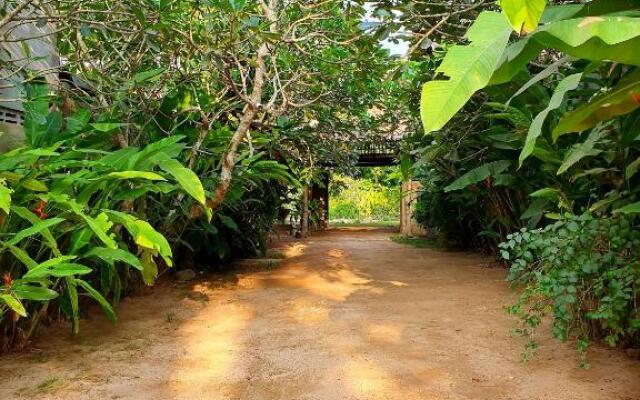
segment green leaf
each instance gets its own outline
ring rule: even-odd
[[[0,298],[8,307],[14,311],[19,315],[23,317],[27,317],[27,312],[20,300],[13,296],[9,294],[0,294]]]
[[[50,218],[52,219],[42,220],[34,224],[30,227],[22,230],[15,235],[11,240],[7,241],[7,245],[15,245],[24,239],[31,236],[39,233],[46,229],[56,225],[64,221],[64,218]]]
[[[493,73],[490,80],[489,85],[497,85],[509,82],[519,73],[524,70],[528,63],[538,55],[543,48],[541,44],[533,40],[528,36],[521,40],[509,45],[505,50],[497,67]]]
[[[91,239],[94,235],[92,230],[87,227],[77,230],[75,230],[71,238],[70,243],[71,241],[71,246],[68,251],[68,253],[76,255],[81,250],[90,243]]]
[[[107,178],[126,179],[144,179],[154,181],[166,181],[166,179],[162,176],[152,172],[142,171],[122,171],[118,172],[113,172],[106,175]]]
[[[24,112],[24,120],[23,124],[25,135],[29,144],[34,147],[38,147],[42,142],[47,132],[47,118],[49,115],[49,101],[48,97],[49,93],[47,84],[40,82],[28,82],[25,86],[27,94],[27,100],[23,102]]]
[[[23,277],[25,279],[29,279],[42,278],[50,276],[59,277],[67,277],[77,275],[85,275],[91,273],[92,269],[81,264],[65,262],[61,262],[53,265],[48,265],[43,263],[29,270]]]
[[[196,174],[190,169],[185,167],[175,159],[168,158],[159,162],[158,165],[162,170],[173,176],[181,187],[192,197],[202,205],[206,207],[206,199],[204,187]]]
[[[577,17],[596,16],[621,12],[631,10],[638,10],[638,4],[637,0],[593,0],[583,4],[579,5],[580,9],[575,16]]]
[[[106,133],[111,132],[119,128],[128,125],[123,123],[101,122],[103,123],[94,123],[90,125],[95,131]]]
[[[87,126],[89,122],[91,115],[89,109],[79,109],[78,111],[71,115],[66,118],[66,133],[70,135],[74,135],[79,133],[84,130]]]
[[[0,210],[4,211],[4,213],[8,215],[10,213],[11,197],[12,190],[5,186],[5,181],[0,179]]]
[[[11,285],[11,292],[19,299],[23,299],[37,301],[44,301],[51,300],[58,297],[58,293],[56,291],[43,287],[20,284],[18,285]]]
[[[636,18],[617,16],[593,16],[553,22],[540,27],[531,37],[543,46],[555,49],[577,58],[595,61],[607,60],[632,65],[640,65],[640,52],[628,50],[640,47],[640,18]]]
[[[246,0],[228,0],[230,5],[231,9],[235,12],[241,11],[245,6],[246,4]]]
[[[78,295],[76,286],[75,279],[71,277],[67,277],[65,280],[67,284],[67,293],[71,307],[72,330],[76,335],[79,331],[79,312]]]
[[[37,262],[30,257],[26,251],[19,247],[15,246],[8,246],[9,250],[13,256],[21,262],[28,268],[33,268],[37,266]]]
[[[614,210],[614,213],[631,214],[639,214],[640,212],[640,202],[635,202],[637,203],[632,203],[625,206],[616,210]]]
[[[524,220],[538,217],[543,214],[548,203],[548,199],[542,198],[536,198],[525,211],[520,217],[520,219]]]
[[[116,315],[114,310],[111,304],[95,289],[87,282],[83,280],[79,279],[74,279],[75,284],[76,284],[83,288],[87,293],[91,297],[98,302],[108,318],[112,323],[116,323]]]
[[[14,206],[13,205],[12,209],[17,215],[31,223],[33,225],[41,222],[41,219],[31,211],[24,207]],[[47,245],[57,257],[62,255],[58,249],[58,245],[56,240],[48,228],[46,228],[41,230],[40,234],[43,236]]]
[[[512,161],[505,160],[501,160],[484,164],[466,173],[449,185],[444,188],[444,192],[448,192],[462,189],[472,184],[474,184],[483,180],[490,176],[496,176],[510,167]]]
[[[533,153],[538,137],[541,135],[544,122],[551,111],[561,106],[564,101],[564,98],[567,92],[576,89],[582,77],[582,73],[578,73],[569,76],[562,80],[556,88],[547,107],[535,117],[529,129],[524,146],[519,157],[519,165],[521,167],[526,158]]]
[[[580,143],[573,146],[568,152],[562,164],[558,170],[556,175],[561,175],[571,167],[585,157],[590,157],[595,156],[601,153],[601,150],[593,149],[602,136],[602,131],[598,129],[594,129],[590,134],[584,143]]]
[[[112,249],[101,247],[94,247],[88,252],[83,255],[83,258],[88,258],[92,257],[97,258],[109,264],[112,264],[119,261],[127,264],[139,270],[144,269],[140,261],[136,256],[125,250],[119,249]]]
[[[566,114],[559,122],[554,129],[552,134],[554,141],[561,135],[572,132],[581,132],[594,126],[599,122],[611,119],[615,117],[633,112],[640,107],[640,68],[625,76],[616,86],[606,93],[596,97],[589,102]]]
[[[509,105],[512,100],[516,97],[520,95],[539,82],[540,82],[552,75],[557,73],[561,65],[566,63],[572,59],[569,57],[563,57],[558,60],[552,63],[540,72],[535,75],[527,82],[521,87],[520,87],[516,93],[512,95],[506,104]]]
[[[543,188],[533,192],[533,193],[529,194],[529,196],[535,198],[539,198],[554,199],[558,197],[559,192],[557,189],[546,187],[548,188]]]
[[[218,216],[220,220],[224,225],[233,230],[239,233],[239,229],[237,225],[233,219],[227,216],[222,214],[218,214]]]
[[[150,169],[149,167],[156,164],[156,159],[153,157],[170,158],[174,158],[178,156],[184,147],[183,143],[177,143],[185,137],[181,135],[174,135],[151,143],[141,150],[136,154],[129,157],[128,164],[128,168],[131,169],[143,170]]]
[[[528,33],[534,31],[537,27],[546,5],[546,0],[501,0],[500,5],[505,15],[506,15],[514,30],[519,33]]]
[[[84,213],[82,206],[74,200],[69,198],[68,196],[55,193],[50,193],[42,198],[44,199],[58,203],[66,206],[76,215],[81,218],[100,240],[108,247],[114,249],[118,248],[118,245],[108,233],[108,232],[112,225],[105,213],[101,213],[95,218],[92,217]]]
[[[133,81],[137,83],[141,83],[147,81],[151,81],[160,78],[162,73],[165,72],[165,68],[155,68],[157,69],[146,70],[148,71],[143,71],[138,73],[133,76]]]
[[[494,71],[507,44],[511,31],[509,23],[503,15],[495,12],[483,12],[469,29],[465,37],[470,41],[469,45],[452,47],[436,72],[448,76],[449,80],[432,81],[425,84],[422,89],[421,106],[421,116],[426,134],[441,129],[462,108],[474,93],[487,85]]]
[[[154,255],[158,254],[164,259],[168,266],[172,266],[171,258],[172,254],[170,245],[164,236],[153,228],[148,222],[138,219],[128,214],[111,210],[104,210],[114,222],[122,224],[132,236],[136,244],[141,248],[150,250]]]
[[[158,274],[158,269],[157,265],[153,259],[153,254],[147,250],[143,250],[141,257],[141,262],[143,266],[142,273],[143,280],[145,284],[149,286],[153,285]]]
[[[637,159],[628,164],[625,170],[625,176],[626,180],[628,180],[632,178],[640,169],[640,157],[637,158]]]

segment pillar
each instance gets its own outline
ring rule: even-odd
[[[418,224],[413,217],[414,212],[421,187],[421,182],[413,180],[409,180],[402,183],[401,188],[400,220],[400,234],[406,236],[421,236],[426,235],[425,229]]]

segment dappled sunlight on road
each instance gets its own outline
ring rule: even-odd
[[[314,298],[298,298],[287,303],[287,315],[298,322],[303,324],[313,326],[325,322],[329,319],[330,308],[324,302]]]
[[[399,324],[390,322],[381,322],[377,323],[369,323],[365,325],[364,329],[365,333],[370,340],[388,343],[398,343],[401,341],[403,326]]]
[[[580,399],[584,400],[635,399],[640,387],[640,368],[614,353],[591,349],[592,369],[585,371],[576,369],[574,349],[546,338],[540,349],[540,357],[525,364],[519,359],[522,343],[507,336],[511,322],[503,310],[505,296],[510,295],[502,269],[481,269],[482,258],[467,254],[446,253],[403,246],[389,240],[387,231],[328,231],[302,243],[283,241],[278,249],[286,257],[279,268],[234,274],[232,279],[213,276],[187,284],[160,287],[151,295],[128,299],[121,305],[117,330],[103,318],[83,321],[83,329],[93,341],[74,345],[77,352],[63,356],[55,349],[64,348],[55,337],[37,344],[45,359],[29,363],[16,357],[0,368],[3,383],[0,387],[0,399],[77,400],[349,400],[415,400]],[[58,384],[45,393],[39,386],[55,379]]]
[[[243,288],[252,289],[277,288],[296,288],[303,289],[317,296],[335,301],[343,301],[351,295],[360,290],[374,290],[368,284],[373,281],[362,277],[350,270],[344,269],[323,271],[312,269],[302,263],[297,263],[273,272],[264,272],[244,275],[239,278],[238,285]]]
[[[234,384],[245,380],[247,372],[246,366],[243,362],[243,353],[246,349],[240,336],[255,315],[250,307],[233,303],[219,307],[207,305],[198,313],[179,328],[176,340],[180,342],[180,346],[183,350],[181,355],[173,363],[173,371],[166,388],[171,392],[178,394],[186,392],[205,396],[210,390],[219,391],[226,384]]]
[[[394,286],[399,287],[407,287],[408,285],[408,284],[403,282],[397,281],[386,281],[386,283],[388,283]]]
[[[296,243],[291,245],[290,245],[285,249],[284,249],[283,253],[286,258],[292,258],[301,256],[304,252],[304,251],[307,247],[307,245],[302,243]]]

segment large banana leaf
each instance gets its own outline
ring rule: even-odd
[[[529,37],[527,37],[508,46],[504,52],[500,61],[490,80],[489,85],[497,85],[506,83],[510,81],[527,66],[530,61],[538,55],[543,48],[541,44]]]
[[[536,29],[546,5],[546,0],[502,0],[500,3],[501,8],[516,32],[521,33],[529,33]]]
[[[554,22],[544,25],[533,34],[533,39],[545,47],[556,49],[575,57],[595,61],[606,60],[640,66],[640,52],[629,50],[640,48],[640,18],[636,18],[617,16],[596,16],[592,17],[578,18]]]
[[[606,93],[595,98],[591,101],[566,114],[559,122],[553,130],[553,136],[554,142],[561,135],[572,132],[581,132],[594,126],[599,122],[608,120],[620,115],[623,115],[632,112],[640,107],[640,68],[624,77],[613,89]]]
[[[483,12],[469,29],[465,37],[469,40],[470,44],[466,46],[456,46],[452,47],[436,72],[449,76],[448,80],[431,81],[425,84],[422,90],[421,105],[421,116],[426,134],[440,129],[462,108],[475,92],[486,86],[494,71],[507,44],[511,31],[509,23],[503,15],[495,12]]]
[[[504,52],[499,63],[490,80],[491,86],[508,82],[545,48],[556,49],[576,58],[598,61],[606,60],[633,65],[640,65],[640,52],[628,50],[640,47],[640,18],[636,18],[617,16],[606,16],[602,17],[593,17],[577,18],[566,20],[552,21],[543,25],[529,36],[508,46]]]

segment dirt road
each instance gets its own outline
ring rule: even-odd
[[[513,296],[504,281],[505,270],[482,267],[487,261],[475,255],[414,248],[392,243],[386,230],[335,230],[303,242],[294,242],[282,248],[287,258],[282,268],[273,271],[240,274],[230,281],[207,280],[179,287],[161,286],[142,296],[126,300],[119,308],[119,324],[111,327],[98,312],[81,324],[82,335],[72,339],[66,329],[49,329],[42,334],[31,353],[0,358],[0,399],[230,399],[281,400],[420,399],[625,400],[640,400],[640,364],[614,352],[595,348],[590,354],[591,370],[579,370],[573,348],[543,336],[537,358],[527,363],[521,363],[522,340],[508,336],[513,322],[502,309]]]

